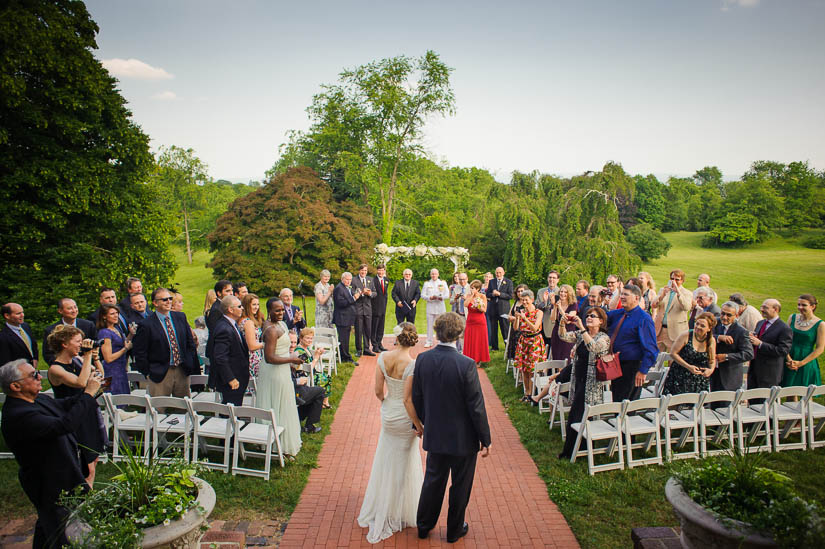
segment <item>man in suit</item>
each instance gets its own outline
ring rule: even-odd
[[[350,336],[351,329],[355,322],[355,305],[357,301],[361,297],[360,293],[353,293],[352,286],[352,274],[348,272],[344,272],[341,276],[341,282],[337,285],[333,291],[334,310],[333,313],[333,324],[335,324],[339,340],[341,360],[345,362],[352,362],[353,359],[349,352]]]
[[[694,293],[696,303],[692,310],[688,321],[689,329],[693,329],[696,317],[703,312],[708,312],[714,315],[718,323],[720,319],[720,307],[714,303],[713,298],[714,295],[712,290],[706,286],[700,286]]]
[[[5,303],[0,310],[5,320],[5,326],[0,332],[0,365],[16,359],[25,359],[36,368],[38,359],[38,348],[37,343],[33,336],[31,328],[24,320],[25,315],[23,307],[16,303]]]
[[[23,358],[3,364],[0,368],[0,386],[8,398],[3,407],[1,431],[5,442],[14,455],[19,465],[18,477],[24,491],[36,509],[38,517],[36,522],[33,543],[33,548],[60,547],[68,544],[64,531],[64,524],[69,512],[57,503],[62,490],[70,491],[79,486],[89,487],[84,481],[89,469],[81,463],[74,431],[98,408],[95,397],[100,387],[100,376],[90,375],[82,394],[66,399],[55,399],[40,393],[42,389],[40,376],[32,364]]]
[[[754,354],[752,345],[747,331],[736,322],[738,306],[734,303],[729,301],[722,305],[720,313],[720,322],[714,329],[714,337],[716,341],[716,358],[718,365],[709,379],[711,391],[726,390],[736,391],[741,388],[743,381],[743,364],[751,360]]]
[[[382,344],[389,291],[390,279],[386,277],[386,269],[385,265],[378,265],[376,268],[376,275],[373,279],[373,287],[375,290],[375,295],[372,301],[372,330],[373,350],[380,352],[387,350]]]
[[[361,295],[355,306],[355,338],[356,356],[364,355],[369,356],[375,356],[375,353],[370,350],[372,343],[372,302],[375,297],[375,289],[373,285],[373,281],[368,275],[368,265],[362,263],[359,267],[358,277],[353,279],[352,285],[356,293]]]
[[[493,350],[498,350],[498,334],[500,329],[503,339],[506,340],[508,336],[509,324],[508,318],[510,306],[510,301],[513,297],[514,288],[511,280],[504,276],[505,272],[502,266],[495,268],[495,277],[489,281],[486,293],[488,301],[487,313],[490,339],[489,340],[490,345]]]
[[[216,300],[211,307],[206,317],[206,322],[207,328],[210,334],[218,321],[223,315],[221,311],[221,300],[225,297],[233,294],[233,288],[232,283],[228,280],[223,279],[216,282],[214,288],[216,295]],[[212,350],[212,342],[210,336],[206,345],[206,357],[211,360]]]
[[[691,291],[683,287],[685,273],[680,269],[676,269],[670,272],[670,282],[659,292],[657,312],[655,318],[655,324],[658,346],[661,351],[668,352],[674,340],[683,332],[688,330],[688,315],[692,306],[693,296]]]
[[[216,389],[222,394],[222,402],[226,404],[231,403],[237,406],[243,406],[243,399],[249,380],[249,351],[245,340],[237,324],[243,314],[240,300],[234,296],[226,296],[221,301],[221,310],[223,315],[215,324],[214,329],[210,333],[210,338],[214,338],[210,371],[210,375],[214,376]]]
[[[294,388],[296,393],[296,401],[298,409],[299,421],[305,422],[301,429],[303,432],[313,434],[321,432],[321,426],[316,424],[320,422],[325,395],[324,387],[312,386],[308,386],[309,375],[302,368],[291,365],[290,369]],[[297,348],[298,338],[294,333],[290,333],[290,354]],[[321,350],[316,348],[316,353],[320,356]]]
[[[291,289],[287,288],[283,288],[279,293],[279,297],[283,303],[285,310],[283,319],[287,326],[290,332],[299,335],[301,330],[306,329],[306,322],[303,311],[297,306],[293,305],[293,293]]]
[[[166,288],[158,288],[151,294],[155,310],[138,328],[133,341],[133,353],[135,368],[148,377],[148,391],[150,396],[168,396],[183,397],[190,396],[189,385],[189,375],[201,373],[195,343],[185,313],[171,311],[172,299],[171,293]]]
[[[133,323],[139,324],[145,320],[149,316],[149,312],[147,309],[147,301],[145,295],[141,293],[134,293],[129,295],[129,308],[123,311],[125,318],[130,325]]]
[[[78,308],[76,302],[69,298],[60,298],[58,302],[57,306],[61,319],[45,328],[42,347],[42,351],[45,362],[49,364],[54,360],[55,354],[47,343],[48,336],[53,332],[56,327],[61,324],[74,326],[82,331],[84,335],[84,339],[95,339],[97,331],[95,325],[90,321],[84,319],[78,318]]]
[[[542,326],[543,338],[546,344],[550,343],[552,332],[554,325],[551,321],[551,312],[557,300],[560,289],[558,284],[560,279],[558,271],[552,269],[547,276],[548,286],[540,289],[537,291],[535,307],[543,311]]]
[[[117,302],[116,293],[114,289],[103,286],[99,293],[99,305],[109,304],[117,306],[120,312],[118,326],[123,334],[128,332],[128,324],[124,314],[124,308],[120,307]],[[87,318],[94,326],[97,326],[97,322],[100,311],[100,307],[90,314]]]
[[[749,339],[754,349],[754,357],[751,362],[748,374],[748,388],[755,388],[779,386],[782,380],[784,365],[792,344],[792,329],[778,317],[782,307],[777,299],[767,299],[762,303],[761,312],[764,320],[760,321],[756,326],[755,331],[749,334]]]
[[[453,543],[468,532],[468,524],[464,521],[466,508],[470,497],[478,453],[484,457],[488,457],[491,440],[485,405],[474,361],[458,352],[454,344],[464,330],[465,320],[454,312],[447,312],[436,319],[435,328],[439,343],[433,350],[420,354],[417,358],[414,372],[411,403],[415,410],[414,426],[419,435],[423,435],[423,446],[427,454],[426,470],[417,512],[418,538],[426,538],[438,521],[448,477],[452,477],[447,520],[447,541]]]
[[[737,321],[746,331],[751,332],[755,330],[757,324],[761,321],[762,317],[761,313],[755,307],[751,306],[741,293],[734,293],[730,295],[729,300],[737,304],[738,308],[738,316]]]
[[[134,277],[128,277],[125,284],[126,292],[125,297],[120,301],[119,306],[120,310],[124,312],[130,308],[131,304],[131,296],[139,293],[143,294],[143,289],[141,279]]]
[[[233,295],[242,301],[244,296],[249,293],[248,288],[245,282],[240,281],[233,284]]]
[[[402,275],[403,279],[395,283],[391,295],[393,301],[396,305],[395,312],[397,324],[405,322],[415,323],[416,305],[420,298],[421,294],[420,287],[418,281],[412,279],[412,271],[409,269],[405,269]]]

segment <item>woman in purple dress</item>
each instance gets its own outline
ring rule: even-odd
[[[554,360],[564,360],[570,358],[570,354],[575,342],[567,342],[561,339],[559,335],[559,327],[563,322],[567,331],[570,332],[574,331],[576,327],[575,322],[569,322],[566,315],[576,315],[577,309],[577,304],[573,288],[570,285],[566,284],[560,287],[558,298],[551,314],[551,321],[553,325],[551,336],[551,358]]]
[[[112,383],[106,391],[115,394],[130,394],[130,389],[127,372],[128,353],[132,346],[133,328],[130,327],[130,332],[125,337],[117,326],[119,321],[119,310],[115,305],[103,304],[97,322],[98,333],[96,338],[104,340],[101,346],[101,353],[103,357],[103,366],[106,377],[112,377]]]

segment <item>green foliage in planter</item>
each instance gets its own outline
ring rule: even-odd
[[[125,443],[122,450],[125,460],[120,463],[113,463],[120,473],[112,478],[110,482],[95,490],[85,492],[78,488],[72,494],[64,494],[60,502],[72,511],[70,519],[82,520],[90,527],[90,531],[80,539],[73,540],[72,547],[96,548],[113,547],[139,549],[143,535],[143,529],[162,524],[167,525],[178,519],[195,506],[198,490],[191,477],[204,473],[202,466],[188,463],[177,457],[167,461],[151,456],[148,463],[143,462],[140,452],[133,451]]]
[[[751,526],[754,530],[774,537],[780,547],[822,547],[825,543],[825,526],[816,505],[807,502],[796,495],[789,477],[761,465],[765,455],[756,453],[742,454],[737,450],[731,450],[729,458],[717,459],[707,459],[687,465],[676,475],[685,491],[691,499],[723,519],[738,520]]]

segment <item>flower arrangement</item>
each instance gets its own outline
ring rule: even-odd
[[[434,247],[430,247],[423,244],[419,244],[413,247],[409,246],[389,246],[385,243],[380,243],[374,247],[375,257],[375,263],[384,264],[397,257],[416,257],[429,258],[444,257],[450,260],[454,265],[456,270],[462,270],[469,260],[469,250],[462,247],[448,247],[442,246]]]

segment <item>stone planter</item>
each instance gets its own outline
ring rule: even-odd
[[[683,547],[689,549],[739,549],[772,548],[777,546],[774,540],[761,535],[752,533],[743,522],[731,520],[723,524],[716,516],[692,500],[683,489],[676,478],[671,477],[665,485],[665,495],[681,522],[681,542]]]
[[[144,536],[141,544],[143,548],[180,549],[196,548],[203,533],[201,528],[214,508],[216,501],[216,494],[210,484],[203,480],[196,477],[193,479],[198,488],[198,495],[195,508],[191,509],[180,518],[167,525],[159,525],[143,529]],[[77,539],[89,531],[89,526],[82,521],[72,521],[67,525],[66,534],[69,540]],[[197,508],[199,506],[203,507],[204,513],[200,513]]]

